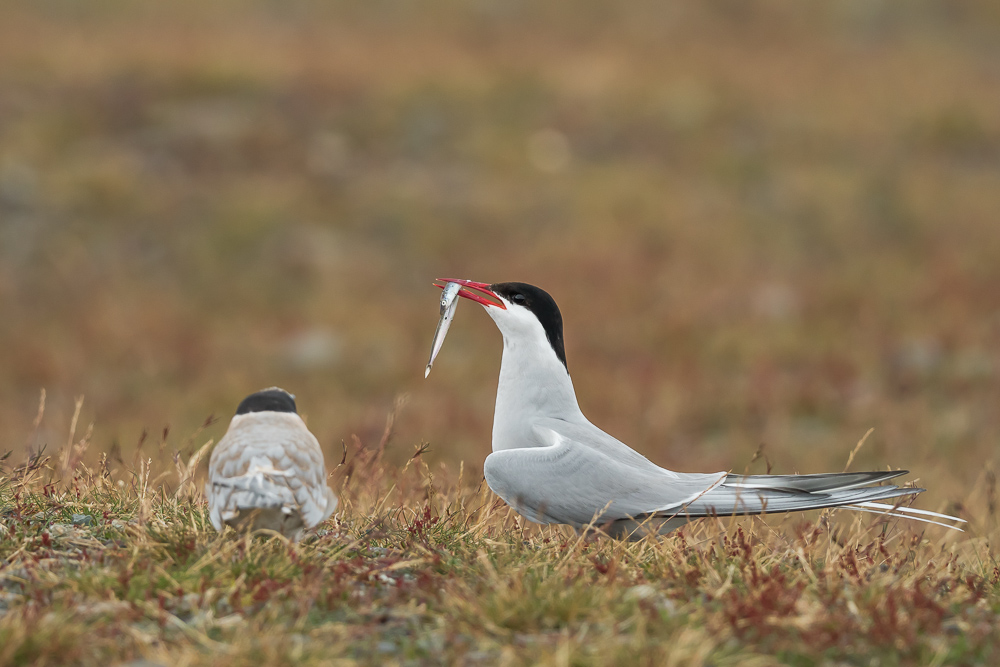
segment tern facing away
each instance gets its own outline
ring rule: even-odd
[[[338,498],[327,485],[324,458],[318,442],[297,413],[294,396],[279,388],[273,387],[249,395],[240,404],[225,435],[211,453],[206,491],[212,524],[220,533],[226,524],[241,530],[273,530],[294,542],[302,538],[303,533],[329,518],[338,504]]]
[[[920,493],[925,489],[876,484],[908,473],[903,470],[894,471],[795,475],[737,475],[726,472],[706,473],[681,473],[664,469],[592,424],[581,412],[566,363],[561,313],[552,297],[539,287],[515,282],[490,284],[452,279],[440,280],[461,285],[460,296],[481,303],[503,334],[503,348],[492,435],[492,453],[485,459],[484,474],[489,487],[515,510],[533,522],[568,524],[579,530],[593,525],[618,538],[638,539],[649,534],[665,534],[696,518],[787,512],[836,507],[886,514],[955,528],[939,520],[965,522],[956,517],[878,502]]]

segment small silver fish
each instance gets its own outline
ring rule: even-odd
[[[455,314],[458,302],[458,296],[461,286],[457,283],[449,283],[444,287],[440,302],[440,318],[434,336],[430,358],[425,370],[425,379],[429,375],[432,365],[442,346]]]

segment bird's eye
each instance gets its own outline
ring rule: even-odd
[[[512,297],[515,302],[524,302],[526,297],[522,294],[519,293],[515,294]]]

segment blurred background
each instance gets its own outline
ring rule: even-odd
[[[549,290],[564,311],[568,361],[583,409],[593,421],[661,464],[680,470],[746,470],[760,444],[777,473],[840,470],[859,437],[875,427],[853,468],[907,467],[930,488],[925,506],[961,500],[998,457],[1000,406],[1000,5],[991,0],[778,2],[442,1],[275,2],[262,0],[139,2],[39,0],[0,4],[0,454],[66,446],[76,398],[85,396],[76,437],[94,424],[89,459],[114,449],[128,460],[144,437],[146,455],[183,450],[221,436],[241,397],[271,384],[291,390],[334,465],[346,440],[377,447],[390,413],[398,406],[387,454],[402,462],[424,441],[431,461],[465,464],[477,476],[488,451],[502,338],[482,309],[464,301],[429,380],[422,375],[438,315],[437,277],[528,281]],[[48,400],[40,428],[33,427],[42,388]],[[211,414],[219,420],[194,434]]]

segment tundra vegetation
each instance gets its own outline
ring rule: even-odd
[[[105,459],[93,469],[73,458],[87,443],[82,439],[61,462],[41,455],[3,476],[0,534],[0,664],[91,664],[142,659],[161,664],[745,664],[749,660],[798,664],[982,664],[990,662],[1000,641],[1000,570],[986,539],[865,514],[781,515],[750,520],[706,519],[666,538],[630,543],[578,535],[568,528],[526,525],[476,478],[444,465],[429,467],[420,446],[402,468],[385,464],[378,449],[347,448],[335,474],[340,480],[341,512],[298,545],[274,534],[253,536],[214,532],[194,475],[205,446],[165,470],[140,455],[137,466],[114,467]]]
[[[997,445],[1000,440],[1000,96],[997,63],[1000,11],[995,0],[894,2],[546,2],[334,2],[247,0],[140,2],[0,2],[0,664],[116,663],[143,659],[166,664],[436,664],[988,664],[998,662]],[[681,471],[828,472],[896,467],[926,489],[914,506],[967,517],[968,532],[845,512],[700,522],[662,540],[623,544],[525,524],[482,486],[501,340],[490,319],[464,302],[429,379],[421,377],[438,314],[436,277],[527,281],[552,292],[564,312],[568,366],[587,417],[661,465]],[[214,534],[200,495],[207,454],[245,394],[274,384],[290,389],[322,446],[341,505],[331,520],[296,547],[274,538]]]

